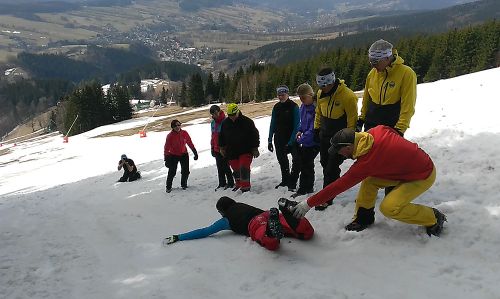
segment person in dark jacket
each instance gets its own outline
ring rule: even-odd
[[[219,149],[221,154],[228,160],[233,172],[235,183],[235,187],[231,190],[236,191],[239,189],[243,192],[249,191],[251,186],[250,181],[250,167],[253,158],[257,158],[260,154],[258,148],[260,143],[259,132],[255,126],[254,121],[243,115],[235,103],[231,103],[227,105],[227,113],[228,117],[222,122],[221,130],[219,136]]]
[[[355,128],[358,114],[357,104],[358,100],[353,91],[347,87],[343,80],[337,79],[332,68],[322,68],[316,76],[316,82],[320,88],[317,94],[317,102],[315,114],[315,121],[314,125],[316,138],[320,143],[320,162],[323,168],[323,189],[332,182],[339,178],[341,172],[340,166],[345,159],[337,153],[329,154],[330,140],[335,133],[344,128]],[[321,210],[332,204],[331,200],[323,205],[315,208]]]
[[[209,110],[212,118],[211,125],[211,155],[215,158],[218,175],[218,185],[215,189],[216,191],[220,188],[234,188],[234,182],[233,175],[227,160],[221,155],[218,143],[220,131],[221,131],[222,122],[226,119],[225,115],[218,105],[212,105]]]
[[[314,141],[314,122],[315,116],[314,93],[312,88],[308,83],[303,83],[297,89],[297,96],[298,94],[302,103],[300,110],[300,125],[296,137],[296,141],[298,145],[299,162],[300,167],[299,171],[300,175],[299,187],[296,193],[291,196],[295,197],[314,192],[313,191],[315,175],[314,166],[314,161],[319,152],[319,143]]]
[[[187,151],[186,144],[190,147],[194,155],[194,160],[198,159],[197,151],[192,142],[190,136],[187,131],[181,129],[181,122],[175,119],[171,123],[171,132],[167,135],[164,147],[164,156],[165,166],[169,169],[166,182],[166,193],[171,193],[173,178],[175,177],[179,161],[181,165],[181,186],[184,190],[188,187],[187,182],[189,175],[189,156]]]
[[[308,240],[312,238],[315,230],[306,218],[296,219],[291,213],[289,207],[297,203],[283,198],[278,201],[279,208],[283,213],[279,213],[277,208],[271,208],[268,212],[244,203],[237,202],[228,197],[224,196],[217,201],[216,207],[222,218],[207,227],[194,230],[186,233],[170,236],[164,239],[163,244],[168,245],[181,241],[204,238],[223,230],[230,230],[238,234],[248,236],[265,248],[273,251],[278,249],[280,244],[280,240],[283,236],[296,238],[304,240]]]
[[[118,171],[119,171],[123,168],[124,172],[122,176],[118,181],[119,182],[134,181],[140,178],[141,177],[140,172],[138,172],[137,168],[133,160],[128,158],[125,154],[122,154],[121,157],[120,161],[118,163]]]
[[[289,191],[295,191],[300,168],[296,143],[296,136],[300,119],[298,105],[289,98],[289,90],[287,86],[282,85],[277,88],[277,94],[279,101],[273,106],[270,125],[268,141],[268,150],[271,152],[276,151],[276,155],[281,171],[281,182],[274,188],[284,187],[288,187]],[[292,168],[290,173],[290,166],[288,158],[289,152],[292,157]],[[273,136],[274,138],[274,148],[273,145]]]

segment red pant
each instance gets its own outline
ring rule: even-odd
[[[251,154],[241,154],[237,159],[229,160],[229,163],[233,171],[233,175],[235,180],[236,187],[238,187],[243,190],[250,190],[250,167],[253,157]]]
[[[280,241],[274,237],[270,237],[266,235],[267,224],[269,217],[269,210],[263,213],[254,217],[250,222],[248,226],[249,235],[253,240],[257,242],[262,246],[269,250],[275,251],[279,248]],[[300,239],[307,240],[311,239],[314,233],[314,229],[310,223],[306,218],[301,218],[297,227],[295,231],[290,227],[281,213],[279,215],[279,219],[282,226],[284,235],[287,237],[294,237]]]

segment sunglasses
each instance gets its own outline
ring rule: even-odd
[[[181,125],[181,123],[176,123],[178,124],[174,125],[174,129],[176,127],[180,127]]]

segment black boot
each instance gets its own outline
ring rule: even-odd
[[[281,224],[279,220],[279,214],[278,209],[274,208],[271,208],[269,212],[269,218],[268,220],[266,233],[268,237],[273,237],[279,240],[279,239],[283,238],[284,234],[283,233]]]
[[[279,210],[281,211],[286,221],[290,227],[291,228],[295,231],[300,221],[300,219],[295,218],[292,213],[293,207],[295,207],[298,203],[298,202],[286,199],[287,198],[280,198],[278,201]]]
[[[181,186],[183,190],[184,188],[184,191],[187,187],[187,182],[189,175],[189,173],[185,174],[187,173],[181,173]]]
[[[287,185],[287,183],[282,181],[283,182],[280,182],[277,186],[276,184],[275,189],[278,189],[280,187],[286,187]]]
[[[370,225],[374,223],[374,208],[367,209],[365,208],[359,207],[357,213],[356,219],[346,226],[344,227],[348,231],[354,231],[358,232],[363,230],[370,226]]]
[[[439,237],[443,229],[444,222],[447,222],[447,219],[445,215],[438,210],[434,208],[433,207],[434,214],[437,220],[436,224],[432,225],[433,226],[426,227],[426,231],[429,236],[433,235]]]

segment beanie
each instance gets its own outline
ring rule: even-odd
[[[276,90],[278,95],[281,94],[288,94],[289,92],[289,88],[285,85],[280,85]]]
[[[227,112],[228,116],[232,116],[236,115],[239,111],[238,105],[234,103],[231,103],[227,105]]]
[[[355,131],[352,129],[348,128],[344,128],[336,133],[330,140],[331,147],[328,150],[329,154],[333,154],[338,153],[338,152],[341,148],[349,145],[354,144],[355,136]]]
[[[121,159],[127,159],[127,158],[126,154],[122,154],[121,157]]]
[[[369,47],[368,54],[370,60],[378,60],[392,56],[392,52],[393,46],[392,44],[382,39],[380,39],[376,41]]]
[[[314,94],[312,87],[308,84],[306,83],[302,83],[304,84],[299,85],[297,89],[297,95],[301,96],[308,95],[313,96]]]
[[[235,203],[236,203],[234,200],[226,196],[222,196],[217,202],[216,205],[216,209],[220,212],[224,213],[229,207]]]

